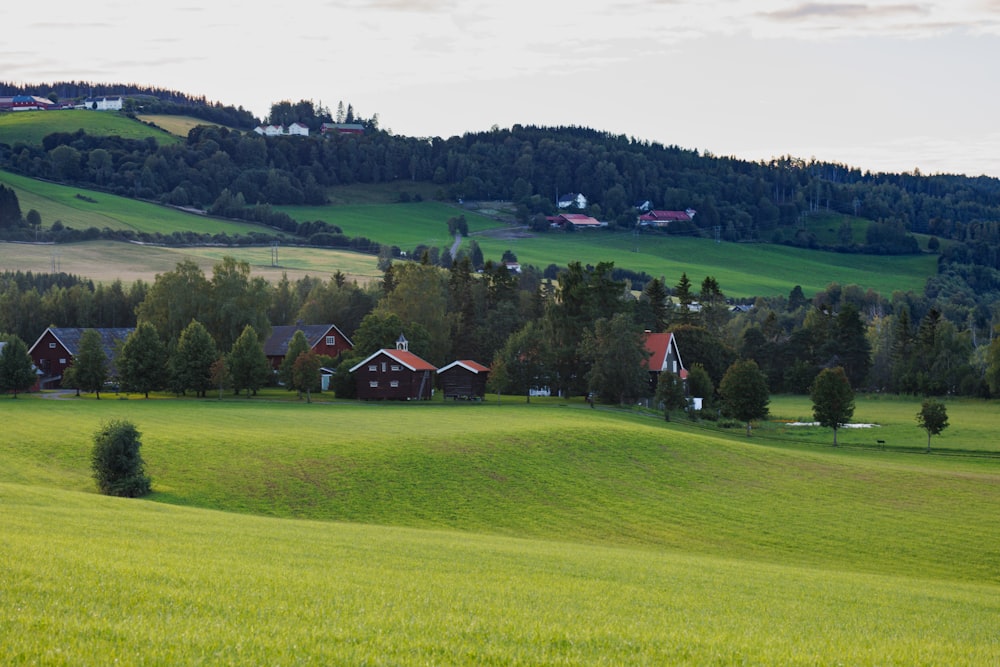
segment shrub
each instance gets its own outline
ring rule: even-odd
[[[113,420],[103,424],[94,436],[94,447],[92,453],[92,463],[93,473],[99,489],[102,494],[123,497],[138,497],[150,492],[151,480],[145,473],[145,465],[139,451],[141,445],[140,434],[133,423],[125,420]]]

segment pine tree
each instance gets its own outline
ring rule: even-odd
[[[214,341],[203,324],[193,319],[190,324],[183,330],[171,358],[172,385],[182,393],[188,390],[194,391],[198,397],[205,397],[207,390],[213,386],[212,375],[212,366],[218,357]]]
[[[810,395],[813,403],[813,411],[814,417],[821,426],[833,428],[833,445],[837,447],[837,433],[839,428],[850,420],[853,415],[855,406],[854,395],[849,379],[843,368],[839,367],[825,369],[819,373],[812,386]]]

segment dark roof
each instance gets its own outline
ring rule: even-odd
[[[100,335],[102,348],[109,360],[114,358],[118,344],[122,342],[133,332],[135,328],[98,328],[94,329]],[[81,337],[88,328],[48,328],[52,333],[65,348],[70,355],[74,356],[78,353]]]
[[[302,331],[311,349],[333,330],[337,336],[342,338],[353,347],[351,342],[334,324],[323,324],[321,325],[306,325],[276,326],[272,327],[271,335],[265,343],[264,348],[266,356],[273,357],[284,357],[287,353],[289,344],[296,331]]]

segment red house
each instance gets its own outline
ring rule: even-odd
[[[265,353],[273,369],[277,370],[286,356],[289,344],[296,331],[302,331],[305,336],[310,347],[316,354],[332,357],[336,357],[353,349],[353,344],[343,332],[333,324],[313,325],[303,325],[299,324],[294,326],[278,326],[272,327],[272,331],[264,346]]]
[[[655,392],[660,373],[666,371],[678,375],[682,380],[686,380],[688,374],[682,363],[675,336],[671,333],[653,333],[647,330],[645,334],[645,345],[647,350],[652,355],[648,358],[647,365],[649,370],[651,391]]]
[[[58,388],[66,368],[72,365],[72,360],[78,351],[81,337],[86,328],[55,328],[49,327],[28,350],[32,360],[41,373],[40,388]],[[134,330],[133,328],[100,328],[95,330],[101,335],[102,347],[108,361],[109,374],[114,376],[114,361],[118,348]]]
[[[457,360],[438,370],[439,381],[445,398],[462,399],[484,399],[490,369],[475,361],[469,360]]]
[[[382,349],[376,352],[350,369],[355,378],[358,398],[365,400],[429,400],[432,396],[436,367],[408,350],[408,341],[401,335],[396,344],[396,349]]]

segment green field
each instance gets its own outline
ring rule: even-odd
[[[16,192],[23,214],[34,208],[41,214],[44,229],[59,219],[64,225],[79,230],[90,228],[118,230],[128,229],[143,233],[158,233],[166,235],[176,231],[209,234],[246,234],[251,231],[275,233],[273,229],[250,223],[217,219],[147,202],[81,188],[71,187],[24,177],[0,170],[0,183],[12,188]]]
[[[763,424],[754,437],[700,430],[627,411],[587,409],[581,401],[502,399],[479,404],[364,404],[353,402],[122,400],[107,398],[0,400],[5,436],[0,447],[0,516],[6,538],[0,542],[0,642],[10,663],[75,664],[105,662],[262,664],[995,664],[1000,658],[1000,524],[994,517],[1000,494],[1000,460],[979,456],[914,455],[892,445],[881,451],[770,439]],[[124,501],[93,494],[86,461],[94,429],[110,416],[132,419],[140,428],[155,492],[148,500]],[[965,451],[1000,419],[976,403],[948,403],[953,426],[938,439]],[[882,415],[882,427],[919,440],[915,401],[859,399],[859,416]],[[774,414],[797,419],[798,399],[777,398]]]
[[[80,129],[93,136],[116,136],[128,139],[144,139],[152,137],[161,145],[181,143],[181,139],[163,130],[153,128],[135,120],[114,112],[102,112],[83,110],[56,110],[52,111],[30,111],[0,114],[0,143],[13,145],[19,142],[40,146],[44,137],[55,132],[73,133]]]

